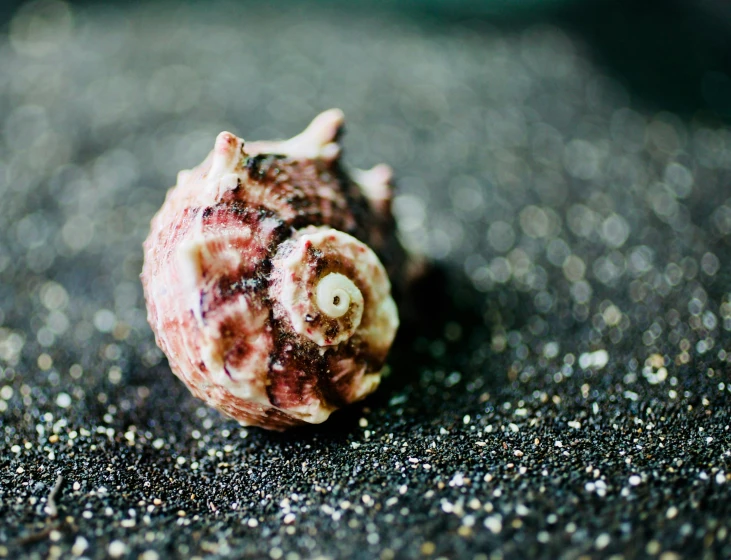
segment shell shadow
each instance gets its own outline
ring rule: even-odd
[[[480,391],[475,394],[466,389],[467,383],[463,382],[443,390],[445,379],[435,380],[431,377],[435,372],[446,377],[456,371],[463,371],[467,382],[479,378],[480,387],[492,393],[509,382],[498,362],[475,366],[469,364],[477,347],[488,345],[497,323],[494,316],[507,314],[511,309],[523,307],[519,302],[487,304],[488,294],[477,291],[467,278],[446,267],[434,266],[410,286],[399,302],[401,326],[388,359],[388,370],[378,390],[362,402],[356,403],[334,413],[328,421],[319,425],[298,427],[281,434],[272,435],[275,441],[308,440],[313,439],[335,441],[343,440],[363,427],[358,426],[361,418],[372,411],[377,411],[384,422],[391,419],[390,411],[401,407],[401,403],[408,397],[405,414],[412,423],[434,422],[435,410],[457,410],[466,403],[479,399]],[[512,324],[520,324],[522,317],[513,317]],[[444,406],[450,399],[454,404]]]

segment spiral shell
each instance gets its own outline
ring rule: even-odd
[[[390,170],[386,165],[347,174],[341,165],[338,139],[344,117],[338,109],[319,115],[303,133],[289,140],[247,143],[227,131],[218,135],[213,151],[196,169],[182,172],[153,221],[144,248],[145,257],[142,275],[150,325],[175,374],[187,385],[193,394],[244,424],[280,430],[296,424],[323,422],[335,409],[369,395],[378,386],[384,364],[398,327],[398,312],[391,294],[390,276],[399,275],[404,256],[395,240],[391,206]]]

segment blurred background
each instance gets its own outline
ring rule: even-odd
[[[592,266],[601,287],[613,287],[633,260],[619,248],[648,246],[654,254],[664,248],[641,242],[648,213],[678,236],[690,222],[689,197],[705,208],[724,199],[714,170],[728,170],[731,141],[725,123],[731,115],[731,7],[723,1],[655,1],[505,0],[318,2],[71,2],[42,0],[3,3],[4,35],[0,51],[3,146],[0,167],[4,240],[0,240],[0,270],[5,277],[0,313],[24,322],[35,314],[23,306],[31,276],[55,278],[90,306],[76,318],[61,322],[81,338],[91,336],[100,305],[149,344],[137,276],[149,220],[179,169],[191,167],[205,157],[217,132],[226,128],[248,139],[290,137],[323,109],[340,106],[346,113],[348,132],[345,146],[348,164],[364,167],[383,161],[394,166],[401,187],[395,204],[405,245],[462,273],[482,292],[505,287],[541,294],[549,285],[571,301],[551,279],[552,275],[589,294],[591,277],[561,272],[573,254],[585,269]],[[38,324],[33,329],[42,348],[67,331]],[[705,195],[692,187],[695,173],[711,174]]]
[[[731,316],[731,127],[731,4],[724,0],[410,0],[222,2],[4,1],[0,10],[0,493],[0,551],[45,527],[44,501],[58,470],[80,485],[64,491],[68,509],[86,507],[74,520],[106,542],[100,553],[173,549],[181,558],[200,550],[197,536],[168,530],[186,511],[201,514],[199,530],[240,552],[279,559],[288,548],[309,556],[419,557],[441,552],[451,557],[493,549],[497,558],[617,553],[616,558],[715,549],[728,558],[727,523],[728,405]],[[287,437],[245,431],[194,400],[172,375],[149,330],[138,276],[149,222],[179,170],[199,164],[222,129],[251,140],[293,136],[322,110],[338,106],[346,112],[345,162],[363,168],[385,161],[394,168],[399,188],[393,205],[405,247],[434,261],[450,281],[426,289],[423,307],[429,320],[404,328],[391,356],[393,374],[368,406],[312,432]],[[136,510],[140,519],[153,499],[165,502],[149,523],[163,527],[157,534],[104,522]],[[381,438],[403,440],[401,452],[410,469],[390,470],[398,445],[382,456]],[[344,498],[364,506],[368,522],[345,525]],[[379,504],[398,499],[403,516],[370,506],[353,489]],[[85,548],[70,530],[61,539],[57,553]],[[331,509],[299,511],[293,491]],[[318,468],[285,467],[293,456]],[[294,511],[305,525],[281,525]],[[218,525],[218,510],[239,523]],[[337,488],[323,498],[317,485]],[[39,551],[53,550],[43,536]]]

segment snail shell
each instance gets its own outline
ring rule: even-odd
[[[174,373],[186,384],[193,394],[244,424],[280,430],[296,424],[324,422],[335,409],[366,396],[378,387],[386,358],[398,327],[398,312],[392,296],[389,275],[398,275],[402,260],[390,211],[391,171],[385,164],[347,175],[340,163],[339,137],[344,117],[338,109],[320,114],[303,133],[289,140],[247,143],[227,131],[218,135],[212,153],[196,168],[182,172],[153,221],[144,248],[143,282],[150,326]]]

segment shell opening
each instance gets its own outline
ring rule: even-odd
[[[339,318],[346,314],[351,304],[351,300],[362,300],[362,294],[355,284],[347,277],[339,273],[330,273],[320,280],[317,286],[316,293],[316,301],[317,305],[323,313],[332,318]]]

